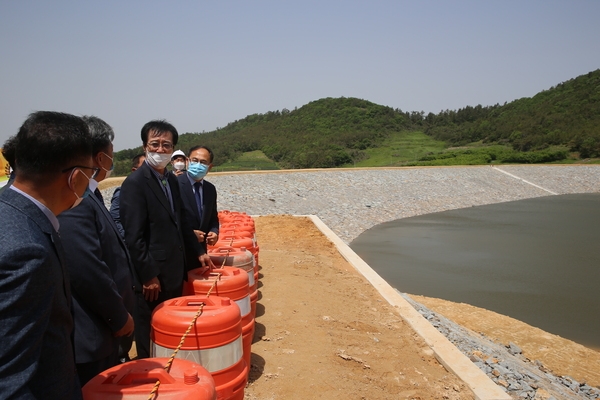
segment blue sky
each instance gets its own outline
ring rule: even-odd
[[[0,145],[17,130],[29,113],[38,109],[97,115],[107,121],[115,130],[115,150],[138,146],[140,127],[151,119],[168,119],[181,133],[209,131],[251,114],[297,107],[324,97],[356,97],[403,110],[433,112],[478,104],[491,105],[531,96],[564,81],[600,68],[600,0],[382,1],[152,1],[64,1],[0,0]]]

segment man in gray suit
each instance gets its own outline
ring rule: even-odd
[[[125,348],[130,349],[134,326],[132,315],[135,303],[132,274],[133,268],[126,245],[121,236],[117,227],[104,203],[97,184],[109,175],[113,167],[113,130],[105,121],[93,116],[84,116],[92,137],[93,155],[94,165],[99,168],[99,173],[89,184],[89,194],[78,207],[64,212],[59,216],[61,238],[69,245],[66,254],[72,292],[75,321],[75,354],[78,375],[82,386],[101,372],[118,364],[119,360],[119,345],[121,339],[130,339],[123,342]]]
[[[15,156],[17,173],[13,184],[0,195],[0,212],[3,228],[0,232],[0,335],[2,342],[0,349],[0,398],[75,399],[81,398],[81,391],[75,371],[73,344],[73,320],[69,278],[64,259],[64,251],[58,232],[59,224],[56,216],[79,202],[97,169],[93,167],[91,143],[88,127],[81,118],[67,114],[51,112],[37,112],[30,115],[21,127],[16,137]]]

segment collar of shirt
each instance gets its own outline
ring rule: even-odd
[[[49,220],[57,233],[59,230],[59,222],[56,216],[52,212],[52,211],[39,201],[28,194],[17,188],[12,184],[9,189],[13,190],[24,196],[33,202],[46,216]]]
[[[165,169],[165,171],[166,171],[164,175],[159,174],[154,168],[150,167],[151,172],[152,172],[157,179],[161,182],[164,180],[166,181],[169,174],[169,171]]]
[[[203,182],[203,179],[202,179],[199,181],[195,181],[190,175],[186,173],[186,175],[192,186],[193,188],[195,184],[195,183],[199,182]]]
[[[89,189],[93,194],[98,187],[99,183],[94,179],[90,179],[89,184]]]

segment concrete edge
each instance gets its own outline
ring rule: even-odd
[[[315,225],[336,247],[342,256],[361,274],[370,282],[373,286],[398,312],[403,319],[427,344],[433,351],[439,362],[449,371],[455,374],[471,389],[478,400],[511,400],[510,396],[505,392],[463,354],[442,334],[417,311],[392,287],[367,264],[347,245],[316,215],[295,215],[295,217],[305,217],[311,219]]]

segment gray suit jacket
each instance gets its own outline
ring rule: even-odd
[[[0,347],[0,399],[11,398],[67,399],[80,398],[81,394],[76,376],[72,336],[74,326],[71,308],[71,297],[68,274],[64,262],[64,252],[58,235],[44,213],[30,200],[13,190],[7,189],[0,196],[0,213],[3,225],[0,234],[0,336],[2,343]]]
[[[60,234],[66,246],[66,259],[70,277],[75,317],[75,351],[77,363],[86,363],[100,360],[118,351],[119,338],[114,337],[114,333],[123,327],[127,320],[128,313],[133,315],[135,301],[134,297],[132,273],[133,268],[127,248],[109,212],[96,194],[90,194],[76,207],[62,213],[58,218],[60,222]]]

